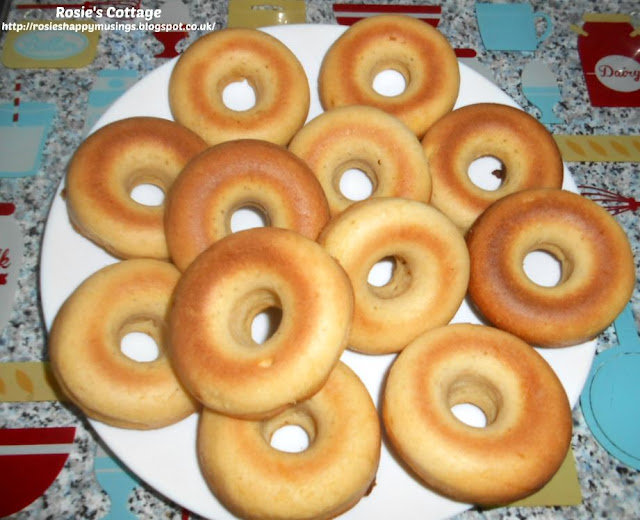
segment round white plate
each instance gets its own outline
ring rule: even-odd
[[[233,518],[210,492],[199,470],[196,457],[196,435],[197,415],[193,416],[175,425],[155,431],[135,431],[113,428],[92,420],[92,425],[105,443],[138,477],[174,502],[199,515],[217,520]],[[41,264],[41,297],[46,324],[49,328],[58,309],[79,283],[96,270],[116,260],[74,231],[70,225],[61,193],[64,186],[62,182],[50,212],[43,242]],[[375,518],[423,519],[427,514],[431,519],[446,518],[468,509],[469,505],[452,501],[431,492],[403,469],[384,443],[376,485],[372,493],[342,518],[369,520]],[[322,58],[333,41],[346,29],[342,26],[324,25],[286,25],[263,29],[285,43],[297,56],[307,72],[311,91],[310,119],[322,112],[317,93],[317,77]],[[168,82],[175,59],[156,69],[129,90],[107,110],[95,127],[127,117],[144,115],[171,118],[167,95]],[[586,344],[569,348],[541,351],[563,383],[572,406],[576,403],[585,381],[595,352],[595,340]],[[461,88],[456,107],[479,102],[495,102],[517,106],[506,94],[479,74],[461,64]],[[357,372],[370,392],[375,402],[379,402],[383,377],[393,359],[392,355],[376,357],[345,352],[342,359]],[[464,302],[453,321],[480,323]],[[550,268],[545,262],[533,259],[531,269],[544,277]],[[577,191],[569,173],[565,168],[565,189]]]

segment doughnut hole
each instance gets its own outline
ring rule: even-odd
[[[262,426],[262,434],[265,440],[270,446],[279,451],[294,453],[302,452],[308,449],[314,441],[317,433],[317,428],[315,420],[307,411],[297,408],[293,408],[264,422]]]
[[[232,313],[230,326],[232,335],[239,344],[252,348],[256,346],[265,344],[278,330],[282,317],[282,305],[278,296],[272,291],[268,289],[257,289],[239,298]]]
[[[351,201],[360,201],[369,198],[377,188],[378,181],[374,170],[367,162],[359,160],[352,160],[344,163],[337,168],[334,178],[334,190],[346,198]]]
[[[527,278],[532,282],[541,287],[554,287],[559,285],[568,279],[573,270],[573,263],[568,255],[560,248],[551,244],[542,244],[533,249],[526,254],[522,262],[522,268]]]
[[[410,79],[409,69],[405,64],[398,60],[391,60],[387,61],[383,61],[373,68],[371,83],[373,90],[380,95],[386,97],[395,97],[400,95],[405,92]]]
[[[250,79],[241,77],[228,77],[223,80],[220,85],[219,90],[224,106],[232,111],[241,112],[250,110],[256,106],[257,96],[257,90],[255,84]]]
[[[129,177],[124,188],[132,201],[143,206],[154,207],[162,207],[164,204],[165,196],[172,182],[171,176],[163,174],[161,171],[155,171],[150,168],[148,169],[142,169],[132,173]]]
[[[505,165],[501,160],[494,156],[481,156],[472,161],[468,167],[467,172],[469,178],[474,185],[486,191],[496,191],[501,187],[507,174],[507,169]]]
[[[447,405],[454,417],[461,422],[471,427],[485,427],[491,425],[497,418],[502,407],[502,397],[498,389],[488,380],[482,376],[471,374],[462,374],[452,382],[446,393]]]
[[[164,350],[164,344],[165,328],[161,321],[152,317],[136,317],[123,324],[118,334],[120,351],[128,358],[137,362],[151,362],[160,358]]]
[[[249,203],[239,206],[230,213],[228,228],[232,233],[253,228],[266,227],[270,225],[270,220],[266,211],[261,207],[254,203]]]
[[[402,257],[396,256],[386,256],[374,264],[369,271],[367,280],[369,288],[374,295],[379,298],[386,299],[394,298],[403,293],[409,288],[411,281],[411,274],[410,269],[407,263]]]

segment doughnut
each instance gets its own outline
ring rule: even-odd
[[[501,505],[526,497],[543,487],[559,469],[569,449],[572,432],[571,410],[564,388],[555,373],[542,356],[522,340],[506,332],[488,326],[460,323],[434,329],[419,337],[402,351],[391,367],[383,393],[382,413],[384,426],[393,447],[400,457],[430,489],[457,501],[487,506]],[[454,415],[454,407],[465,404],[477,407],[485,416],[486,426],[468,424]]]
[[[304,160],[311,168],[319,180],[329,203],[331,214],[336,215],[354,202],[341,191],[340,184],[343,173],[350,169],[360,170],[367,176],[372,186],[371,197],[400,197],[429,202],[431,194],[431,182],[427,162],[419,140],[400,120],[379,109],[363,105],[353,105],[333,109],[323,113],[306,124],[294,137],[288,146],[289,150]]]
[[[169,330],[170,355],[180,380],[203,405],[219,413],[249,419],[260,419],[270,416],[318,391],[339,359],[346,345],[353,311],[353,296],[347,275],[320,245],[294,231],[272,227],[264,227],[238,231],[217,241],[197,257],[183,273],[175,291]],[[275,332],[262,342],[255,340],[250,329],[254,318],[265,311],[281,317]]]
[[[205,479],[216,496],[239,518],[301,519],[329,519],[337,516],[354,506],[370,489],[374,481],[379,462],[381,445],[380,423],[375,406],[367,390],[355,373],[343,363],[338,363],[324,386],[313,396],[264,421],[247,421],[204,410],[200,420],[197,436],[198,459]],[[295,425],[306,431],[309,441],[308,446],[302,451],[283,451],[271,445],[272,435],[285,425]]]
[[[635,263],[627,236],[615,219],[603,208],[578,194],[566,191],[543,188],[516,193],[499,200],[487,209],[470,230],[467,239],[471,262],[469,289],[470,299],[483,316],[496,327],[508,331],[537,346],[560,347],[582,343],[595,337],[612,323],[630,299],[635,283]],[[557,285],[549,286],[534,282],[523,268],[524,259],[533,251],[543,251],[553,256],[561,266],[561,274]]]
[[[193,130],[211,145],[241,138],[254,138],[285,145],[306,120],[310,102],[310,91],[307,76],[301,64],[290,49],[273,36],[255,29],[243,28],[225,28],[201,37],[186,49],[177,60],[169,81],[169,101],[171,113],[176,121]],[[243,80],[247,81],[255,96],[255,105],[245,110],[238,110],[228,107],[223,98],[225,87]]]
[[[422,21],[405,15],[385,14],[362,19],[351,26],[333,43],[324,56],[319,73],[318,83],[320,102],[325,110],[347,105],[367,105],[376,107],[398,117],[419,137],[437,120],[452,109],[457,99],[460,83],[460,72],[455,52],[447,40],[437,29]],[[389,96],[374,90],[374,79],[381,71],[392,70],[402,75],[405,82],[405,89],[397,95]]]
[[[263,215],[269,225],[293,230],[314,241],[329,219],[329,209],[322,187],[308,166],[300,159],[283,147],[266,141],[243,139],[214,145],[194,159],[185,167],[174,183],[167,198],[165,218],[165,232],[172,261],[183,271],[195,257],[214,242],[231,233],[231,217],[237,209],[250,207],[254,208]]]
[[[153,259],[131,259],[106,266],[92,274],[80,284],[63,304],[54,320],[49,337],[49,352],[52,371],[65,394],[86,416],[116,427],[143,430],[159,428],[175,423],[197,411],[199,406],[177,379],[166,354],[166,317],[172,293],[181,273],[170,263]],[[123,352],[121,345],[123,338],[132,331],[145,334],[155,340],[159,354],[153,361],[137,361]]]
[[[149,184],[157,186],[166,194],[176,176],[190,159],[206,148],[206,143],[191,131],[169,120],[151,117],[133,117],[114,122],[100,128],[82,142],[72,157],[68,166],[64,194],[71,224],[80,233],[117,258],[145,258],[168,259],[168,253],[163,224],[164,205],[145,205],[133,199],[131,193],[137,186]]]
[[[329,222],[318,241],[338,262],[346,272],[353,287],[355,306],[349,348],[366,354],[385,354],[400,351],[418,335],[431,328],[449,323],[457,311],[466,294],[469,272],[469,258],[464,238],[447,217],[433,207],[420,202],[397,198],[374,198],[354,204]],[[369,282],[369,274],[374,265],[387,259],[393,263],[392,277],[383,285]]]
[[[493,202],[510,193],[538,187],[561,188],[563,181],[563,164],[560,152],[554,139],[547,129],[533,117],[522,110],[505,105],[490,103],[480,103],[456,109],[443,117],[429,129],[422,141],[432,177],[433,189],[431,203],[446,214],[465,232],[480,214]],[[483,188],[475,184],[469,175],[469,167],[475,160],[484,157],[493,157],[502,163],[499,187],[495,190]]]

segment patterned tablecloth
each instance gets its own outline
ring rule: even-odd
[[[228,26],[227,2],[142,0],[144,8],[171,11],[174,20],[199,25],[172,41],[162,42],[148,30],[105,30],[74,64],[44,69],[39,59],[54,60],[57,49],[31,42],[31,63],[16,65],[8,48],[15,31],[11,23],[52,19],[52,8],[26,7],[24,1],[12,0],[0,40],[3,50],[3,62],[0,66],[0,201],[0,219],[10,219],[21,237],[24,255],[13,260],[19,263],[14,299],[4,323],[0,323],[0,363],[40,362],[47,359],[47,335],[40,310],[38,273],[40,248],[49,209],[70,156],[103,109],[124,90],[205,33],[208,27],[218,29]],[[640,198],[639,147],[630,136],[640,136],[640,108],[601,106],[590,97],[578,46],[584,13],[625,14],[638,26],[638,1],[571,2],[531,0],[532,7],[549,15],[553,27],[550,35],[533,50],[496,50],[481,34],[473,0],[443,0],[439,2],[403,2],[408,5],[440,5],[438,27],[456,49],[466,49],[460,56],[492,80],[531,114],[542,119],[561,142],[571,136],[581,136],[572,148],[564,142],[566,154],[573,152],[568,166],[578,185],[613,193],[625,208],[615,216],[628,234],[638,266],[640,259],[640,232],[638,202]],[[105,457],[86,421],[61,402],[60,401],[0,402],[0,425],[3,429],[75,427],[75,438],[61,470],[46,491],[14,516],[23,519],[99,518],[116,509],[107,495],[98,468],[110,464],[117,468],[115,461],[98,464]],[[580,406],[575,406],[572,444],[582,496],[581,505],[548,507],[510,507],[461,513],[459,519],[536,518],[545,519],[640,518],[640,474],[609,455],[595,440],[584,421]],[[119,510],[136,518],[185,518],[189,514],[148,487],[131,479]],[[331,1],[307,0],[305,19],[310,24],[338,24]],[[536,102],[531,89],[549,87],[555,82],[560,94],[553,110]],[[41,133],[18,136],[10,131],[17,118],[32,122],[30,129]],[[617,343],[612,326],[598,338],[598,352]],[[629,154],[607,140],[611,136],[626,136]],[[640,316],[640,287],[637,283],[632,302],[637,321]],[[532,62],[544,72],[531,73]],[[8,470],[0,457],[0,472]],[[0,235],[0,258],[4,249]],[[585,136],[595,136],[591,144]],[[611,159],[617,148],[617,160]]]

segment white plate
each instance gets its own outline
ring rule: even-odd
[[[103,440],[122,461],[145,482],[176,503],[197,514],[217,520],[233,518],[210,492],[199,470],[195,452],[197,416],[194,415],[178,424],[159,430],[143,432],[113,428],[92,420],[92,425]],[[76,233],[70,226],[61,194],[62,185],[51,208],[43,242],[41,264],[41,294],[44,316],[48,329],[61,304],[80,282],[99,268],[116,260]],[[363,519],[399,517],[404,519],[445,518],[468,509],[469,505],[451,501],[435,494],[414,479],[401,467],[384,445],[376,484],[372,493],[343,516],[350,519]],[[264,30],[277,37],[293,50],[304,66],[308,76],[312,97],[309,120],[322,112],[317,95],[317,76],[323,56],[333,41],[346,29],[342,26],[324,25],[292,25],[268,28]],[[167,96],[168,83],[174,60],[160,67],[136,84],[108,109],[95,128],[126,117],[148,115],[171,119]],[[595,350],[595,340],[583,345],[562,349],[541,351],[562,381],[572,406],[576,403],[589,371]],[[479,74],[461,64],[461,88],[456,107],[479,102],[495,102],[517,106],[506,94]],[[382,378],[395,356],[369,357],[346,351],[342,359],[357,372],[371,393],[375,402],[379,401]],[[453,321],[459,322],[480,322],[464,302]],[[565,167],[565,189],[577,190]],[[535,260],[533,268],[545,273],[549,267]]]

